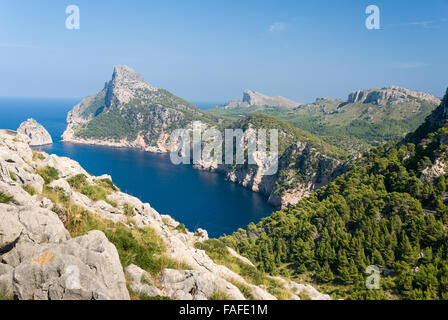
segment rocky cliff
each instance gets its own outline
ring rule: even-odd
[[[243,98],[239,100],[231,100],[224,105],[218,106],[225,109],[230,109],[238,107],[263,106],[291,108],[297,107],[300,103],[291,100],[284,97],[279,96],[273,97],[264,95],[258,92],[251,90],[245,90],[243,93]]]
[[[229,299],[276,299],[275,292],[280,290],[291,299],[299,299],[298,294],[303,293],[314,299],[329,299],[311,286],[272,278],[269,283],[275,283],[275,288],[257,286],[246,277],[223,265],[213,261],[204,250],[198,249],[198,244],[208,242],[207,231],[200,229],[190,232],[169,216],[159,214],[150,205],[122,192],[114,185],[110,176],[95,177],[89,174],[76,162],[67,158],[31,151],[28,136],[10,131],[0,131],[0,298],[48,300],[77,299],[145,299],[153,297],[165,297],[171,299],[212,299],[218,297]],[[227,259],[232,259],[257,271],[250,261],[233,252]],[[220,255],[221,260],[227,255]]]
[[[268,203],[277,208],[283,208],[297,203],[302,199],[321,187],[329,183],[339,175],[348,170],[353,159],[342,161],[324,154],[319,151],[311,144],[307,142],[299,142],[289,146],[285,151],[281,153],[278,163],[278,171],[273,175],[262,175],[264,168],[262,159],[255,156],[257,164],[251,165],[246,163],[242,165],[230,166],[225,164],[207,163],[202,163],[196,166],[197,168],[223,174],[228,180],[241,185],[255,192],[259,192],[266,196]]]
[[[350,94],[347,101],[349,103],[353,103],[357,102],[362,103],[372,103],[377,104],[381,103],[385,101],[391,102],[392,101],[399,101],[408,100],[413,98],[429,102],[429,103],[437,105],[440,103],[440,99],[432,95],[422,92],[413,91],[408,89],[396,86],[393,86],[385,88],[377,89],[362,90],[358,90],[351,93]]]
[[[21,124],[17,130],[18,132],[23,134],[29,137],[31,146],[37,146],[51,144],[53,143],[52,139],[50,135],[47,130],[34,119],[31,118]]]

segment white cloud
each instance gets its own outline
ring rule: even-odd
[[[410,25],[414,25],[421,26],[425,28],[426,28],[431,25],[435,23],[437,21],[430,20],[428,21],[421,21],[411,22]]]
[[[269,28],[269,30],[271,33],[275,32],[279,32],[283,31],[286,27],[286,24],[283,22],[276,22],[272,24],[271,24]]]

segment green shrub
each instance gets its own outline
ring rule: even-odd
[[[10,178],[14,181],[17,181],[17,177],[15,173],[11,171],[9,171]]]
[[[22,188],[28,193],[33,196],[34,195],[38,192],[36,190],[33,186],[29,185],[24,185]]]
[[[8,195],[0,191],[0,203],[4,203],[6,204],[10,203],[13,199],[13,196]]]
[[[232,279],[230,282],[237,287],[247,300],[253,300],[255,299],[252,293],[252,292],[251,288],[246,285],[242,283]]]
[[[181,223],[177,226],[176,226],[175,230],[177,230],[182,233],[187,234],[187,230],[184,224]]]
[[[219,291],[215,291],[209,298],[209,300],[230,300],[230,298],[226,293]]]
[[[33,151],[32,153],[32,157],[33,161],[40,160],[45,160],[45,156],[43,154],[39,152]]]
[[[9,301],[14,300],[14,294],[12,293],[8,293],[10,294],[6,293],[0,292],[0,301]]]
[[[53,167],[48,166],[46,167],[37,169],[37,173],[44,179],[45,184],[50,184],[52,181],[57,180],[59,179],[58,170]]]
[[[134,207],[128,203],[126,203],[128,202],[124,203],[124,212],[126,216],[135,216]]]
[[[118,189],[113,183],[110,179],[106,178],[102,179],[99,179],[95,180],[95,183],[100,186],[106,189],[108,189],[112,191],[118,191]]]
[[[107,199],[107,196],[114,191],[110,184],[105,181],[110,181],[109,179],[95,180],[96,185],[92,185],[87,181],[87,177],[83,174],[80,174],[67,179],[67,181],[72,188],[90,198],[91,200],[96,201],[102,200],[107,202],[116,207],[117,205],[116,203]],[[113,184],[111,185],[117,190],[113,185]]]

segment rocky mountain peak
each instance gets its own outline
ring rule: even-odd
[[[143,93],[148,92],[153,92],[158,90],[157,88],[150,85],[133,69],[125,65],[114,66],[114,70],[111,81],[108,82],[106,86],[106,103],[108,107],[112,105],[116,105],[122,103],[124,104],[130,102],[134,98]]]
[[[413,91],[408,89],[396,86],[391,86],[391,87],[371,89],[367,90],[358,90],[351,93],[350,92],[347,103],[370,103],[379,104],[383,102],[401,101],[408,100],[412,98],[423,100],[429,102],[433,104],[440,104],[440,99],[432,95],[422,92]]]

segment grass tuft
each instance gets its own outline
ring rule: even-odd
[[[219,291],[215,291],[209,298],[209,300],[230,300],[230,298],[226,293]]]
[[[11,171],[9,171],[9,175],[10,177],[13,181],[17,181],[17,177],[15,173]]]
[[[9,203],[13,200],[13,196],[8,195],[0,191],[0,203],[8,204]]]
[[[38,193],[37,192],[36,190],[33,186],[29,185],[26,185],[22,186],[23,189],[24,190],[32,196],[33,196]]]
[[[33,161],[41,160],[45,160],[45,156],[42,153],[34,151],[32,153],[32,157]]]
[[[39,175],[44,179],[45,184],[50,184],[52,181],[60,179],[59,178],[59,174],[57,170],[53,167],[47,166],[48,167],[40,168],[39,168],[36,170]]]

